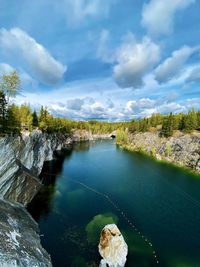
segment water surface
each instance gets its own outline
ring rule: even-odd
[[[97,249],[100,231],[106,223],[116,223],[122,232],[129,248],[127,267],[148,267],[152,266],[173,267],[200,267],[200,178],[167,164],[161,164],[149,158],[137,153],[132,153],[116,147],[114,141],[108,140],[91,143],[82,143],[75,146],[73,150],[66,153],[65,157],[53,164],[49,164],[44,168],[45,188],[38,194],[29,207],[29,211],[38,222],[41,232],[42,245],[50,253],[55,267],[98,266],[100,259]],[[104,196],[107,195],[114,205]]]

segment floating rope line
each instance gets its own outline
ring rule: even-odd
[[[109,195],[101,192],[89,186],[84,183],[77,180],[71,179],[67,179],[69,180],[79,185],[80,185],[90,191],[93,192],[98,195],[105,199],[106,199],[107,203],[108,202],[118,211],[120,215],[129,225],[142,239],[145,243],[153,249],[153,259],[154,259],[157,265],[159,262],[158,257],[155,250],[153,248],[153,245],[148,238],[145,237],[134,224],[127,216],[125,212],[119,208],[119,207],[112,199]],[[57,174],[52,174],[44,173],[43,171],[43,174],[53,176]],[[63,176],[62,176],[63,178],[65,177]]]
[[[120,214],[120,215],[138,235],[142,238],[144,242],[150,246],[152,249],[153,247],[153,246],[151,242],[142,234],[134,224],[134,223],[131,222],[124,211],[120,209],[118,205],[111,199],[109,195],[102,193],[87,185],[79,181],[71,179],[68,179],[71,181],[78,184],[95,193],[106,199]],[[159,262],[158,257],[154,249],[153,251],[153,257],[156,263],[158,264]]]

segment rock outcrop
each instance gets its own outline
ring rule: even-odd
[[[125,147],[130,150],[136,151],[143,152],[152,156],[159,160],[164,160],[175,164],[181,166],[186,167],[195,171],[196,172],[200,173],[200,136],[198,133],[188,134],[178,133],[171,137],[167,138],[161,138],[158,133],[145,132],[145,133],[129,134],[127,144],[125,144]]]
[[[25,207],[33,198],[42,186],[42,181],[39,180],[38,176],[42,169],[44,162],[52,160],[54,156],[54,151],[66,148],[72,144],[72,140],[63,135],[52,135],[44,134],[40,131],[36,130],[31,133],[25,133],[20,136],[14,137],[8,137],[0,138],[0,230],[0,266],[5,267],[23,266],[46,267],[52,267],[50,257],[40,244],[39,230],[37,224],[26,211]]]
[[[46,251],[42,247],[40,243],[39,230],[36,222],[35,222],[24,208],[24,207],[19,204],[10,203],[4,200],[0,200],[0,259],[0,267],[20,267],[24,266],[31,267],[50,267],[52,266],[50,258]]]
[[[66,138],[66,136],[60,135],[54,135],[42,134],[41,131],[36,130],[31,133],[26,134],[22,134],[22,136],[14,137],[10,137],[0,138],[0,196],[8,200],[15,201],[27,205],[32,199],[40,189],[42,184],[38,177],[42,169],[44,162],[48,161],[53,159],[54,151],[63,149],[70,145],[73,141],[69,138]]]
[[[99,252],[103,259],[102,259],[100,263],[100,267],[108,267],[106,266],[113,267],[124,267],[126,262],[126,259],[128,251],[128,247],[124,240],[124,239],[121,233],[118,228],[115,224],[107,224],[103,229],[101,233],[99,247]]]
[[[73,132],[73,136],[72,138],[74,142],[87,141],[91,141],[101,139],[111,139],[115,137],[116,136],[116,132],[115,131],[111,133],[103,134],[92,134],[92,132],[91,131],[83,130],[76,130]]]

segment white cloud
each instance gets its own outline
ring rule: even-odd
[[[12,72],[14,69],[13,67],[8,64],[4,63],[0,63],[0,75],[8,74]]]
[[[186,110],[185,106],[184,106],[180,104],[175,102],[170,102],[172,103],[164,103],[161,105],[157,107],[157,112],[164,114],[169,114],[170,112],[174,113],[185,112]]]
[[[192,54],[197,51],[198,48],[197,47],[193,48],[186,46],[185,46],[181,48],[180,49],[173,52],[171,57],[168,58],[156,68],[155,72],[155,76],[156,80],[160,83],[164,83],[177,76],[180,72],[182,68]]]
[[[130,117],[148,117],[155,113],[169,114],[171,112],[175,113],[188,111],[187,110],[186,105],[174,102],[168,102],[170,101],[163,98],[164,99],[155,99],[157,100],[146,98],[136,100],[128,101],[125,106],[124,113],[125,114]]]
[[[141,43],[137,43],[132,38],[132,41],[127,40],[119,49],[116,56],[116,59],[118,63],[114,68],[114,78],[117,83],[120,87],[125,88],[129,87],[138,88],[143,85],[143,78],[145,74],[149,71],[157,64],[160,59],[160,47],[149,39],[148,37],[144,37]]]
[[[157,34],[169,34],[173,29],[173,23],[175,16],[176,11],[183,9],[196,2],[194,1],[196,0],[151,0],[146,4],[144,4],[142,14],[142,25],[147,28],[147,29],[150,33]]]
[[[36,40],[31,37],[25,32],[18,28],[13,28],[10,30],[0,29],[0,40],[1,46],[7,53],[11,54],[13,58],[18,57],[24,61],[24,63],[36,78],[40,81],[46,84],[53,84],[57,82],[61,79],[63,75],[66,70],[66,66],[63,65],[52,57],[48,51],[40,44],[36,42]]]
[[[76,99],[71,99],[67,101],[67,108],[73,110],[81,110],[82,107],[84,103],[84,100],[82,99],[74,98]]]
[[[200,83],[200,67],[198,68],[196,68],[192,71],[187,79],[188,82],[196,82]]]
[[[141,112],[145,109],[150,109],[154,108],[156,101],[148,98],[141,98],[143,99],[129,101],[126,103],[125,110],[126,113],[136,114]]]
[[[70,25],[75,26],[79,25],[81,23],[87,18],[103,16],[107,16],[109,13],[110,8],[113,3],[117,1],[115,0],[64,0],[64,4],[65,12],[67,16],[67,20]]]

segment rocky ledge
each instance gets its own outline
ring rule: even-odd
[[[145,133],[130,134],[129,133],[127,143],[123,146],[129,150],[142,152],[152,156],[159,160],[167,161],[175,164],[179,166],[185,167],[198,173],[200,173],[200,133],[185,134],[180,132],[175,133],[174,136],[167,138],[161,138],[158,133],[145,132]]]
[[[40,244],[39,230],[37,224],[26,211],[25,207],[32,199],[40,189],[42,184],[38,177],[42,169],[44,162],[52,160],[54,157],[54,151],[66,148],[72,144],[72,140],[66,136],[62,135],[52,135],[44,134],[40,131],[36,130],[31,133],[24,133],[20,136],[14,137],[8,137],[0,138],[0,224],[1,229],[0,236],[0,266],[4,267],[24,266],[45,267],[52,266],[50,257]]]
[[[14,201],[27,205],[32,199],[36,194],[41,187],[42,184],[38,177],[42,169],[43,165],[45,161],[49,161],[53,159],[55,151],[65,148],[71,144],[73,140],[62,135],[54,135],[42,134],[41,131],[36,130],[31,133],[23,133],[21,136],[0,138],[0,196],[8,200]]]
[[[52,266],[50,258],[46,251],[42,247],[40,243],[39,232],[38,226],[21,204],[16,204],[8,202],[4,200],[0,200],[0,246],[0,267],[15,267],[19,266],[40,267],[50,267]]]

